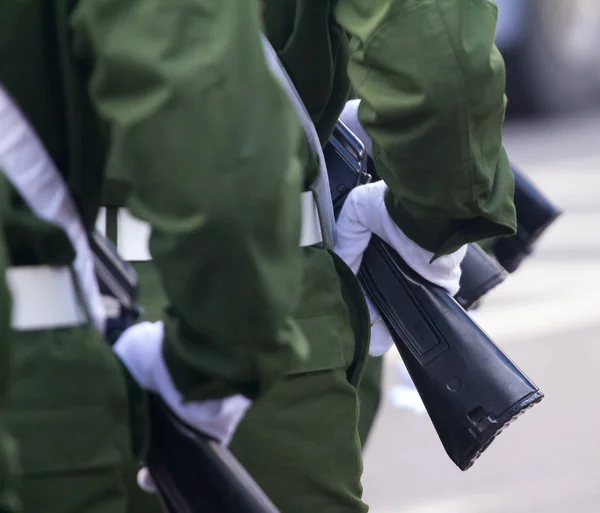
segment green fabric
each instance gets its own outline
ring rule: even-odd
[[[263,14],[266,35],[283,63],[316,127],[322,144],[327,142],[342,109],[348,97],[350,86],[346,70],[349,53],[346,35],[332,17],[332,2],[328,0],[266,0]]]
[[[361,500],[362,490],[360,480],[362,465],[357,427],[358,407],[356,389],[347,382],[344,368],[312,373],[296,374],[278,383],[254,404],[238,428],[230,446],[231,450],[283,513],[325,512],[330,513],[363,513],[369,509]],[[329,341],[322,339],[323,345]]]
[[[350,287],[351,284],[357,285],[356,279],[348,283],[351,273],[339,258],[334,261],[331,254],[326,250],[314,247],[303,249],[304,256],[303,285],[299,306],[294,313],[294,319],[309,342],[309,357],[289,369],[289,375],[339,368],[353,369],[351,382],[353,386],[357,386],[362,372],[362,366],[366,358],[368,347],[368,314],[364,297],[359,287]],[[143,320],[155,321],[160,319],[168,308],[168,304],[158,278],[156,269],[152,262],[134,262],[134,266],[140,279],[140,303],[144,310]],[[343,266],[346,270],[344,274],[347,281],[341,281],[338,269]],[[349,315],[349,311],[353,312],[352,323]]]
[[[305,263],[303,288],[299,306],[294,316],[302,332],[308,338],[310,351],[309,358],[291,369],[290,374],[313,372],[337,368],[348,368],[353,364],[355,357],[355,340],[349,318],[348,307],[345,301],[340,284],[340,278],[330,254],[326,250],[315,248],[304,248]],[[354,310],[358,310],[366,321],[366,305],[362,308],[364,300],[361,293],[360,297],[349,297],[348,301]]]
[[[349,383],[356,387],[359,387],[368,355],[370,335],[371,329],[368,309],[362,289],[351,270],[344,262],[341,258],[334,253],[330,252],[334,265],[339,277],[342,296],[348,309],[348,318],[354,337],[354,352],[352,361],[350,365],[347,369],[347,378]]]
[[[73,16],[74,44],[78,55],[89,63],[92,57],[98,63],[91,78],[91,92],[97,112],[110,128],[112,142],[107,171],[108,179],[132,184],[127,205],[135,216],[154,225],[149,247],[169,300],[169,310],[165,315],[165,358],[177,385],[189,400],[223,396],[238,392],[254,397],[283,375],[300,354],[306,354],[305,342],[289,317],[296,305],[301,281],[301,254],[297,246],[299,235],[299,200],[302,177],[298,160],[289,158],[300,142],[298,123],[286,98],[266,69],[258,32],[258,12],[254,1],[194,0],[167,4],[159,0],[113,0],[105,3],[80,1]],[[243,82],[245,94],[239,94]]]
[[[237,391],[255,397],[307,354],[306,342],[290,318],[300,295],[302,256],[298,246],[302,173],[300,159],[291,157],[302,143],[300,127],[285,94],[268,71],[260,43],[258,11],[255,0],[181,0],[173,3],[159,0],[9,0],[0,6],[0,77],[35,128],[67,182],[88,228],[94,224],[104,187],[105,197],[114,194],[113,203],[125,202],[135,215],[153,225],[151,250],[171,305],[166,320],[165,356],[180,389],[190,398],[220,397]],[[27,231],[14,230],[9,240],[18,264],[47,263],[61,255],[64,262],[72,253],[68,240],[54,228],[33,219],[30,213],[16,205],[19,218],[14,226],[27,227]]]
[[[265,30],[297,88],[324,144],[349,94],[350,83],[362,102],[359,118],[373,139],[375,165],[390,189],[386,202],[391,216],[405,233],[421,246],[439,255],[453,251],[466,242],[514,232],[513,177],[500,139],[504,111],[504,66],[493,41],[497,11],[490,2],[479,0],[395,0],[336,0],[265,0]],[[318,415],[287,408],[295,394],[307,393],[299,388],[294,377],[281,384],[281,399],[262,399],[242,423],[234,441],[233,449],[284,511],[336,511],[344,492],[360,503],[360,487],[344,487],[346,472],[323,474],[311,467],[311,459],[318,460],[318,451],[299,445],[300,435],[290,436],[296,422],[310,434],[312,422],[320,426]],[[365,412],[361,418],[361,431],[365,441],[377,410],[380,365],[374,364],[361,381]],[[272,461],[264,462],[261,454],[269,454],[269,442],[277,439],[277,429],[258,428],[279,419],[282,414],[281,445],[287,451],[304,450],[304,457],[292,461],[298,475],[291,486],[281,472],[281,451],[273,451]],[[328,345],[328,330],[322,325],[320,333],[313,331],[309,336],[311,349]],[[308,468],[317,474],[307,480],[311,486],[296,486]],[[312,502],[331,491],[331,503]],[[328,433],[337,433],[339,423],[331,423]],[[329,397],[321,392],[306,401]],[[310,380],[310,376],[298,375],[298,379]],[[346,456],[353,454],[348,444]]]
[[[7,196],[7,184],[0,169],[0,513],[17,513],[21,511],[21,505],[17,495],[18,459],[17,447],[14,440],[5,427],[5,411],[7,407],[7,399],[9,391],[10,357],[11,357],[10,348],[12,337],[10,329],[10,310],[11,304],[5,280],[5,272],[8,266],[6,240],[4,232],[6,216]]]
[[[107,152],[107,135],[94,112],[88,93],[88,74],[92,62],[76,62],[73,58],[71,34],[69,24],[69,12],[75,4],[87,4],[90,0],[33,0],[27,1],[10,0],[0,3],[0,78],[32,124],[67,182],[88,228],[92,226],[96,216],[99,203]]]
[[[289,370],[288,378],[277,383],[256,401],[240,425],[232,445],[233,452],[284,513],[315,511],[361,512],[366,510],[361,498],[360,476],[362,468],[358,430],[358,410],[356,389],[368,349],[368,318],[363,294],[345,264],[322,248],[305,248],[302,296],[294,318],[309,341],[310,357]],[[166,301],[152,262],[133,263],[141,280],[140,301],[145,310],[144,320],[156,320],[161,317]],[[148,497],[139,496],[130,506],[130,513],[143,513],[157,510],[157,503]],[[349,312],[353,313],[352,323],[349,317]],[[133,473],[129,482],[134,482]]]
[[[4,407],[4,399],[7,393],[8,387],[10,349],[10,320],[11,302],[5,279],[5,273],[8,266],[7,255],[7,247],[5,235],[5,225],[7,210],[7,183],[0,168],[0,352],[0,404]]]
[[[129,410],[124,375],[111,350],[92,327],[83,326],[76,328],[16,333],[14,337],[13,368],[11,383],[11,403],[7,417],[9,427],[19,443],[22,469],[21,494],[25,512],[64,513],[125,513],[127,502],[123,474],[132,461],[131,435],[129,427]]]
[[[104,181],[107,204],[126,204],[136,216],[153,224],[151,250],[169,306],[161,317],[166,320],[165,356],[180,389],[190,398],[218,397],[239,391],[253,397],[290,372],[309,378],[315,369],[344,375],[354,358],[354,343],[338,277],[330,256],[325,250],[301,250],[297,247],[303,174],[302,150],[305,146],[292,108],[266,68],[257,31],[258,19],[255,3],[235,0],[185,0],[171,4],[155,0],[55,1],[7,2],[0,9],[0,76],[37,130],[74,194],[88,227],[92,225],[100,201],[98,185]],[[62,511],[81,506],[84,494],[97,492],[98,503],[90,499],[87,505],[120,509],[124,503],[123,471],[132,474],[136,467],[112,443],[111,417],[86,410],[109,380],[96,375],[96,390],[80,385],[87,363],[80,341],[50,332],[47,340],[20,341],[15,390],[30,414],[20,409],[11,414],[11,425],[19,429],[25,472],[24,486],[30,510],[57,508],[57,494],[66,489]],[[333,340],[302,363],[307,354],[306,342],[290,316],[295,310],[317,348],[319,332],[328,332]],[[46,411],[70,399],[70,392],[78,397],[70,409],[53,417]],[[29,252],[43,228],[32,228],[22,244]],[[347,409],[349,432],[356,432],[355,405]],[[16,225],[33,221],[28,211],[18,208]],[[55,251],[68,255],[69,241],[55,242]],[[298,306],[301,288],[310,292],[311,300]],[[41,264],[56,253],[33,252]],[[125,405],[118,408],[125,426],[129,411]],[[75,476],[91,478],[70,489]],[[352,397],[355,388],[338,378]],[[63,348],[62,358],[48,353]],[[72,369],[68,372],[60,365],[68,361]],[[334,385],[328,397],[339,395]]]
[[[28,476],[24,477],[21,492],[26,512],[63,513],[121,513],[126,511],[126,500],[122,483],[121,469],[111,468],[95,468],[91,467],[84,470],[53,472]]]
[[[514,180],[501,140],[501,130],[505,109],[505,71],[502,59],[493,42],[498,8],[486,0],[266,0],[265,16],[267,33],[279,50],[289,74],[295,81],[321,134],[326,133],[342,107],[332,112],[324,108],[328,101],[337,106],[348,91],[346,74],[350,80],[352,89],[362,100],[359,119],[373,140],[373,156],[378,172],[390,187],[386,202],[391,216],[405,233],[422,247],[439,255],[451,252],[468,241],[515,233],[516,223],[513,200]],[[349,35],[350,57],[345,70],[341,62],[345,53],[338,25]]]
[[[20,500],[21,495],[18,490],[20,469],[18,458],[18,447],[13,437],[8,431],[5,424],[4,413],[4,407],[2,407],[2,414],[0,417],[0,513],[20,513],[22,510],[22,504]]]
[[[310,358],[291,368],[287,380],[278,383],[252,406],[250,415],[241,422],[232,449],[255,478],[284,513],[296,511],[364,511],[360,497],[360,445],[357,433],[356,383],[349,383],[348,371],[353,368],[352,376],[360,377],[369,339],[363,336],[368,324],[357,322],[357,331],[353,330],[348,315],[349,310],[355,313],[355,321],[366,320],[364,298],[360,291],[343,289],[336,269],[343,266],[323,249],[305,248],[303,289],[300,303],[294,317],[310,345]],[[156,270],[151,262],[138,262],[133,264],[140,278],[140,303],[144,309],[144,320],[159,320],[163,314],[166,301]],[[338,460],[330,463],[329,469],[316,470],[323,463],[320,450],[324,426],[341,435],[332,454]],[[129,513],[159,512],[158,503],[153,496],[139,494],[130,501]],[[289,458],[297,459],[293,465],[279,465],[276,469],[276,479],[271,479],[273,460],[285,461]],[[254,461],[258,455],[264,461],[264,465]],[[334,480],[326,479],[327,474],[337,476]],[[132,472],[129,483],[136,483]],[[316,448],[307,451],[306,446]]]
[[[358,392],[360,411],[358,429],[362,447],[364,448],[367,442],[380,407],[382,392],[382,377],[384,358],[369,356],[364,371]]]

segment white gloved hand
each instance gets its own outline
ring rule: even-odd
[[[145,322],[132,326],[124,332],[112,348],[142,388],[159,394],[166,403],[179,418],[193,427],[227,445],[251,403],[249,399],[241,395],[235,395],[221,399],[184,402],[183,396],[175,386],[163,358],[162,351],[164,324],[160,321],[155,323]]]
[[[184,402],[183,397],[176,387],[165,364],[162,354],[164,327],[161,321],[152,323],[146,322],[135,325],[126,330],[113,346],[113,350],[119,357],[142,388],[159,394],[172,411],[183,421],[205,434],[218,440],[224,445],[228,445],[239,423],[242,419],[251,403],[249,399],[241,395],[235,395],[222,399]],[[137,479],[140,488],[149,493],[155,493],[156,489],[148,468],[144,467],[138,472]]]
[[[387,187],[383,180],[374,183],[358,186],[350,192],[345,202],[337,222],[337,243],[334,251],[347,263],[354,273],[358,272],[364,252],[369,244],[372,232],[394,248],[408,265],[427,280],[447,290],[449,294],[454,295],[458,292],[461,273],[460,264],[467,250],[465,245],[452,254],[441,256],[431,263],[434,254],[424,249],[407,237],[389,216],[384,200]]]
[[[370,241],[371,233],[375,234],[394,248],[408,265],[428,281],[444,288],[453,296],[458,292],[461,273],[460,264],[466,252],[466,245],[450,255],[443,256],[430,263],[433,253],[422,248],[406,236],[389,216],[384,201],[384,194],[387,188],[383,180],[372,184],[362,185],[352,190],[347,198],[337,221],[337,243],[334,250],[356,274],[359,270],[363,255]],[[393,342],[388,330],[376,309],[366,295],[372,322],[370,350],[371,356],[380,356],[392,347]]]
[[[467,247],[463,246],[454,253],[440,257],[430,264],[433,253],[422,248],[406,236],[390,217],[384,202],[384,195],[387,189],[385,182],[379,181],[374,183],[355,187],[347,197],[337,222],[337,242],[334,250],[356,274],[359,270],[363,254],[369,244],[372,232],[378,236],[393,247],[410,267],[427,280],[445,289],[453,296],[458,292],[461,273],[460,264],[466,253]],[[365,295],[372,322],[370,352],[371,356],[381,356],[394,344],[387,328],[369,298]],[[358,120],[358,108],[361,100],[350,100],[346,105],[340,118],[354,134],[360,138],[370,155],[372,151],[372,142]]]

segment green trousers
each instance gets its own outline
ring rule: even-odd
[[[319,340],[319,346],[310,362],[296,369],[255,402],[238,428],[230,446],[233,453],[283,513],[325,512],[330,513],[365,513],[368,509],[361,499],[362,456],[358,429],[359,409],[357,384],[349,382],[347,371],[351,363],[357,376],[356,368],[365,355],[359,353],[354,360],[355,342],[351,325],[347,324],[329,325],[332,340]],[[140,302],[145,310],[144,318],[148,320],[160,319],[164,305],[164,296],[158,279],[151,263],[135,263],[135,267],[140,277],[141,289]],[[154,513],[159,511],[158,504],[154,496],[146,495],[131,502],[129,513]],[[300,312],[298,321],[306,336],[311,339],[314,333],[322,333],[321,320]],[[133,474],[129,482],[135,482]]]
[[[16,493],[18,472],[18,468],[17,449],[15,441],[7,429],[5,421],[5,412],[7,405],[6,401],[8,389],[9,368],[8,363],[9,359],[8,348],[8,336],[7,332],[3,330],[0,340],[0,513],[13,513],[21,511],[21,507],[20,502]],[[4,307],[0,296],[0,308]]]
[[[16,444],[13,437],[7,431],[3,418],[0,422],[0,513],[10,513],[21,512],[21,506],[20,501],[16,492],[18,485],[17,476],[18,478],[18,462]]]
[[[9,390],[10,366],[10,351],[12,343],[12,334],[9,328],[11,320],[11,303],[8,289],[5,282],[5,271],[7,267],[6,250],[6,244],[2,233],[4,225],[0,222],[0,513],[16,513],[21,511],[20,503],[16,494],[17,474],[17,457],[16,444],[6,428],[4,415],[7,405],[7,401]],[[0,174],[0,221],[4,221],[4,208],[8,202],[4,195],[6,183]]]
[[[367,508],[360,498],[362,494],[361,482],[362,462],[357,428],[358,414],[357,390],[347,382],[345,369],[334,369],[319,372],[293,375],[276,385],[253,405],[239,427],[230,446],[234,454],[283,513],[327,512],[336,513],[365,512]]]
[[[130,426],[130,414],[124,374],[120,365],[109,348],[92,327],[83,327],[16,333],[13,349],[13,369],[11,383],[11,401],[7,417],[10,430],[18,440],[22,471],[20,491],[25,513],[125,513],[127,509],[127,470],[133,466]]]
[[[18,470],[17,446],[14,439],[6,428],[5,415],[7,403],[9,376],[9,347],[10,335],[7,329],[9,321],[5,314],[8,310],[6,302],[6,298],[3,294],[2,284],[0,282],[0,324],[0,369],[0,513],[15,513],[21,511],[20,502],[16,493]]]

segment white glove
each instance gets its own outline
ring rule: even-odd
[[[241,395],[235,395],[222,399],[185,402],[182,395],[176,387],[165,364],[162,354],[162,348],[164,329],[163,323],[161,321],[153,323],[145,322],[132,326],[124,332],[112,348],[142,388],[157,393],[180,419],[204,433],[218,440],[224,445],[228,445],[239,423],[242,419],[251,403],[249,399]]]
[[[447,290],[449,294],[454,295],[458,292],[461,273],[460,264],[466,252],[466,245],[450,255],[441,256],[431,263],[434,254],[422,248],[406,236],[390,217],[384,202],[384,197],[387,187],[383,180],[374,183],[358,186],[350,192],[345,202],[337,222],[337,243],[334,251],[347,263],[354,273],[358,273],[363,254],[369,243],[372,233],[378,236],[393,247],[407,263],[412,268],[427,280]]]
[[[351,191],[345,202],[336,224],[337,234],[337,243],[334,250],[356,274],[359,270],[363,254],[369,243],[372,232],[378,236],[393,247],[408,265],[428,281],[444,288],[453,296],[458,292],[461,273],[460,264],[466,253],[467,247],[463,246],[454,253],[440,257],[430,264],[433,254],[422,248],[406,236],[390,217],[384,202],[384,195],[387,189],[385,182],[379,181],[372,184],[359,186]],[[370,354],[375,357],[384,354],[393,344],[390,334],[376,309],[365,294],[371,317],[372,327],[371,331]],[[358,107],[361,100],[353,100],[348,102],[340,118],[362,141],[370,155],[372,150],[371,140],[358,121]]]
[[[153,323],[146,322],[135,325],[126,330],[116,342],[113,349],[142,388],[159,394],[170,408],[180,419],[204,433],[217,439],[224,445],[228,445],[238,425],[251,403],[249,399],[241,395],[235,395],[223,399],[189,402],[185,403],[181,394],[175,386],[162,356],[162,348],[164,332],[164,325],[161,321]],[[137,473],[137,482],[141,489],[149,493],[155,493],[156,488],[148,469],[144,467]]]

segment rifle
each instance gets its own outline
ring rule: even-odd
[[[542,392],[500,349],[488,335],[474,322],[457,301],[443,289],[430,283],[419,275],[384,241],[374,235],[364,254],[358,277],[363,288],[379,311],[418,391],[445,450],[453,462],[462,470],[467,470],[511,422],[543,398]],[[368,182],[373,178],[367,167],[367,156],[363,143],[339,120],[325,150],[331,193],[337,217],[349,192],[355,187]],[[492,263],[470,268],[471,259],[467,259],[462,266],[463,273],[470,273],[471,293],[466,303],[477,301],[479,294],[498,284],[506,276]],[[482,255],[489,259],[482,251],[475,255],[480,263]]]
[[[517,233],[511,236],[499,238],[494,244],[493,252],[500,265],[510,273],[515,272],[524,260],[533,252],[535,245],[541,236],[556,220],[563,213],[558,207],[551,203],[535,185],[517,168],[511,167],[515,178],[515,191],[514,200],[517,216]]]

